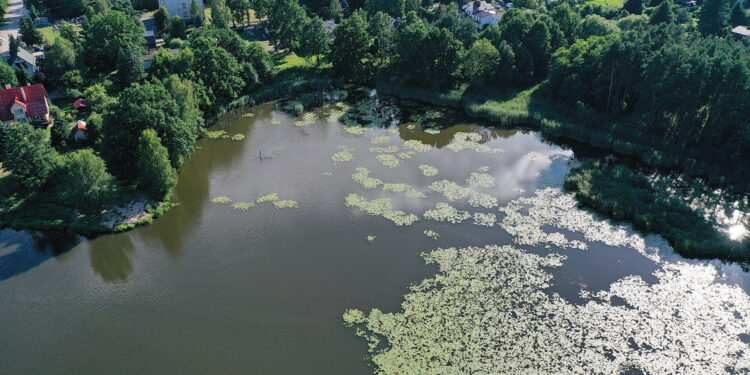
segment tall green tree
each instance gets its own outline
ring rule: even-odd
[[[533,63],[533,75],[538,78],[543,77],[547,74],[551,57],[551,36],[548,28],[546,24],[540,21],[536,21],[533,25],[529,32],[529,35],[525,42],[526,47],[530,53]]]
[[[43,38],[41,34],[37,29],[35,22],[29,17],[25,17],[21,19],[20,24],[19,31],[21,35],[21,40],[28,45],[38,45],[43,42]]]
[[[299,47],[299,43],[303,38],[302,29],[309,20],[304,10],[299,4],[297,0],[276,0],[270,11],[268,18],[267,27],[269,31],[269,40],[276,46],[282,46],[293,50]]]
[[[0,63],[0,87],[5,87],[6,85],[10,85],[13,87],[17,87],[19,84],[13,68],[8,65],[4,63]]]
[[[731,15],[730,19],[732,27],[735,27],[741,25],[748,25],[748,17],[741,3],[742,2],[736,2],[734,6],[731,11]]]
[[[214,0],[213,5],[211,11],[211,23],[214,27],[221,28],[228,28],[232,18],[231,11],[227,6],[225,0]]]
[[[381,64],[392,56],[395,46],[396,29],[393,24],[392,18],[387,14],[383,12],[379,12],[369,16],[369,34],[373,41],[373,45],[372,52],[377,59],[379,64]]]
[[[566,3],[555,7],[551,12],[551,16],[558,24],[566,39],[568,45],[574,43],[578,36],[580,30],[581,18],[579,14],[574,11],[572,7]]]
[[[723,30],[729,25],[730,19],[729,0],[705,0],[700,10],[698,17],[698,29],[701,33],[717,35],[723,32]]]
[[[169,21],[169,37],[172,39],[178,38],[181,39],[187,39],[187,26],[183,18],[177,16],[173,16]]]
[[[364,8],[367,13],[373,15],[378,12],[383,12],[388,14],[393,17],[401,17],[405,15],[406,9],[406,0],[366,0],[365,3]]]
[[[72,42],[67,39],[61,37],[57,37],[49,48],[45,52],[45,59],[42,60],[42,69],[50,77],[60,77],[66,72],[76,68],[77,54]]]
[[[171,18],[169,12],[165,6],[160,6],[157,11],[154,12],[153,16],[156,28],[162,31],[167,29],[169,19]]]
[[[673,23],[675,20],[675,14],[671,0],[665,0],[654,10],[650,16],[650,22],[652,25],[656,25],[664,23]]]
[[[143,62],[139,54],[129,47],[119,51],[117,65],[117,80],[121,88],[124,88],[135,82],[138,82],[144,75]]]
[[[318,17],[314,17],[305,24],[302,30],[302,34],[305,37],[300,40],[299,48],[295,52],[300,56],[306,58],[314,57],[317,66],[320,62],[320,56],[328,53],[330,46],[330,41],[328,33],[323,25],[323,21]]]
[[[59,156],[50,143],[49,132],[23,124],[11,125],[9,137],[12,141],[7,144],[3,164],[4,168],[11,171],[16,180],[28,189],[33,191],[42,187],[57,170]]]
[[[66,202],[72,205],[82,212],[95,213],[100,211],[102,207],[111,197],[115,190],[116,184],[114,177],[107,172],[105,162],[90,149],[82,149],[65,155],[61,161],[61,171],[58,190],[63,193]]]
[[[13,34],[9,34],[9,53],[11,57],[14,57],[18,55],[18,51],[20,46],[20,42],[19,41]]]
[[[490,79],[498,65],[500,59],[500,55],[496,47],[487,39],[480,39],[473,44],[466,54],[462,63],[462,71],[466,79],[471,82],[475,82],[484,83]]]
[[[193,53],[193,59],[190,67],[191,73],[190,77],[194,82],[198,82],[206,89],[211,100],[215,104],[222,104],[239,96],[246,84],[241,77],[241,68],[236,58],[223,48],[216,46],[215,40],[204,37],[200,37],[190,42],[190,48]]]
[[[370,52],[370,46],[371,42],[370,37],[367,31],[368,25],[364,13],[358,10],[350,17],[337,26],[334,31],[334,39],[331,57],[334,72],[337,76],[349,81],[360,81],[368,78],[372,70],[372,56]]]
[[[143,26],[138,20],[119,11],[111,11],[106,13],[94,16],[86,25],[84,31],[86,38],[84,43],[86,64],[93,69],[102,71],[115,69],[118,55],[115,51],[130,49],[137,53],[143,54],[145,51],[143,45],[145,43]]]
[[[330,0],[328,8],[328,17],[334,21],[334,22],[339,23],[344,19],[344,13],[343,8],[340,0]]]
[[[168,200],[171,191],[177,183],[177,173],[170,163],[167,150],[162,144],[161,140],[155,131],[151,129],[146,129],[141,134],[138,141],[137,157],[138,157],[138,188],[148,194],[150,198],[159,201]]]
[[[623,7],[625,10],[632,14],[638,15],[642,14],[643,10],[643,1],[641,0],[626,0]]]
[[[193,126],[185,123],[181,116],[180,107],[167,90],[159,82],[154,83],[135,84],[122,91],[117,102],[111,106],[104,123],[102,130],[102,142],[101,151],[110,171],[116,175],[127,180],[132,180],[137,176],[136,169],[138,138],[143,130],[152,129],[163,139],[164,145],[167,149],[172,166],[178,167],[193,150],[195,140],[197,136]]]
[[[203,10],[196,0],[192,0],[191,4],[190,13],[192,21],[195,26],[199,27],[203,25],[205,20],[205,15]]]

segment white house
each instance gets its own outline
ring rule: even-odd
[[[478,23],[478,28],[482,29],[490,25],[495,25],[499,23],[502,17],[503,13],[502,9],[497,9],[491,4],[481,0],[475,0],[461,7],[461,11]]]
[[[10,57],[8,52],[4,55],[7,56],[7,64],[16,69],[20,69],[26,71],[29,77],[35,77],[39,70],[39,62],[37,56],[33,54],[25,49],[19,47],[17,55],[13,58]]]
[[[159,5],[166,7],[170,15],[182,17],[184,19],[189,19],[191,16],[190,11],[193,0],[159,0]],[[203,0],[194,0],[203,11],[204,8],[204,4]]]

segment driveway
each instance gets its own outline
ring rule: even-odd
[[[5,24],[0,27],[0,38],[5,39],[1,47],[0,45],[0,55],[9,51],[9,45],[8,41],[11,34],[18,38],[18,32],[20,19],[28,14],[27,10],[23,5],[23,0],[9,0],[8,8],[5,17]]]

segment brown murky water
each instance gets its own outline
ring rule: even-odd
[[[470,173],[485,165],[497,186],[476,188],[497,199],[500,207],[520,197],[531,197],[538,189],[560,186],[574,152],[541,140],[533,131],[497,130],[460,122],[436,134],[423,132],[417,124],[404,124],[394,130],[376,129],[361,135],[346,133],[338,123],[329,123],[323,115],[313,124],[301,124],[269,104],[251,109],[255,117],[236,116],[217,126],[230,134],[246,134],[246,140],[204,139],[198,142],[199,149],[181,169],[175,200],[181,204],[149,227],[87,241],[75,237],[5,230],[0,232],[0,374],[140,373],[367,374],[373,371],[364,360],[367,344],[341,325],[341,314],[348,308],[397,312],[409,285],[434,275],[436,266],[426,266],[419,254],[436,247],[514,243],[514,236],[499,226],[476,226],[470,219],[458,225],[421,219],[410,226],[397,227],[390,221],[344,205],[347,195],[355,193],[367,199],[390,197],[393,208],[420,215],[446,198],[427,187],[441,179],[463,184]],[[557,293],[572,304],[582,304],[581,290],[596,292],[629,275],[639,275],[649,283],[657,283],[654,271],[683,259],[665,249],[651,257],[648,252],[589,240],[563,228],[569,238],[588,242],[587,250],[565,250],[567,261],[552,273],[554,281],[548,292]],[[351,179],[356,167],[364,167],[383,182],[404,183],[426,194],[426,198],[407,197],[402,193],[364,188]],[[415,139],[431,146],[429,151],[403,155],[397,167],[386,167],[369,148],[403,144]],[[225,195],[235,202],[251,202],[270,193],[298,202],[298,208],[278,208],[262,202],[244,211],[211,200]],[[710,262],[690,262],[717,270],[728,288],[748,288],[748,275],[736,266]],[[456,151],[448,148],[460,133],[480,134],[479,144],[505,152]],[[344,145],[351,151],[354,160],[336,163],[331,158]],[[542,243],[521,248],[544,255],[559,248]],[[459,201],[451,204],[467,211],[494,212],[502,220],[497,208],[479,210]],[[438,168],[438,176],[425,176],[418,168],[421,164]],[[424,236],[425,229],[440,233],[437,242]],[[372,244],[364,238],[375,235]]]

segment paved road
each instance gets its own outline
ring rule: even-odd
[[[9,3],[5,18],[6,24],[0,27],[0,38],[4,38],[4,41],[0,47],[0,54],[6,53],[9,49],[8,43],[9,35],[12,34],[16,37],[18,37],[18,32],[20,19],[28,14],[28,10],[23,7],[23,0],[10,0]]]

